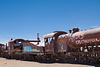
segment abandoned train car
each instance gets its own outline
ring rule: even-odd
[[[48,57],[50,59],[57,60],[57,59],[61,61],[62,60],[66,62],[72,62],[76,63],[74,62],[85,63],[99,63],[100,61],[100,28],[94,29],[83,31],[79,31],[79,29],[77,28],[73,28],[72,32],[73,30],[72,34],[70,29],[70,33],[68,34],[64,32],[65,33],[60,32],[49,34],[43,36],[45,43],[45,51],[46,57]],[[50,42],[50,38],[53,38],[51,39],[53,43],[51,45]],[[54,36],[59,33],[60,33],[60,35]]]
[[[23,59],[30,59],[28,58],[32,59],[30,58],[35,58],[35,56],[39,55],[43,55],[44,53],[44,49],[43,51],[44,47],[42,46],[38,46],[32,42],[39,42],[41,41],[30,40],[18,39],[14,39],[16,40],[12,40],[8,42],[8,50],[5,50],[4,55],[6,58],[10,58]],[[39,45],[39,44],[38,43],[38,45]]]
[[[34,41],[36,40],[30,40],[18,39],[12,40],[8,42],[8,48],[7,50],[3,50],[2,52],[2,56],[8,58],[10,58],[29,60],[37,59],[42,60],[50,60],[57,61],[70,62],[77,63],[75,62],[82,63],[100,63],[100,28],[87,30],[83,31],[79,31],[79,28],[76,27],[71,30],[68,30],[71,32],[69,33],[62,31],[56,31],[52,33],[44,35],[44,36],[41,37],[44,38],[44,46],[37,46],[41,43],[38,42],[40,42],[39,37],[37,39],[39,40]],[[38,44],[34,44],[35,41]]]

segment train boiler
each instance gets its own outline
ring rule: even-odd
[[[68,41],[69,41],[68,45],[69,43],[70,48],[74,49],[77,48],[77,49],[81,47],[81,48],[88,48],[89,51],[89,48],[94,48],[94,47],[98,49],[96,49],[97,51],[100,46],[100,28],[94,29],[83,31],[77,32],[80,30],[77,28],[75,28],[72,30],[76,32],[71,33],[68,38],[69,38]],[[84,50],[85,49],[83,49],[83,50]],[[77,50],[76,49],[76,51],[77,51]]]
[[[73,28],[73,32],[69,34],[67,38],[68,38],[67,41],[68,46],[70,47],[70,52],[67,53],[70,53],[70,60],[73,62],[90,63],[99,63],[100,61],[100,28],[87,30],[83,31],[78,32],[80,31],[79,30],[76,26],[76,28]]]

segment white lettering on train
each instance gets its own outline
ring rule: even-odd
[[[69,41],[73,42],[77,39],[83,39],[84,38],[84,34],[80,34],[82,35],[74,36],[70,37],[69,40]]]
[[[100,42],[100,39],[96,38],[92,39],[88,39],[84,40],[76,40],[76,44],[81,44],[88,43],[99,42]]]

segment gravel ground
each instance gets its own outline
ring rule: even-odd
[[[11,59],[0,58],[0,67],[100,67],[100,64],[79,64],[65,63],[59,63],[55,62],[43,61],[23,61],[19,60]]]

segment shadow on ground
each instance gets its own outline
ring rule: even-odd
[[[34,62],[42,63],[47,64],[59,63],[62,64],[76,64],[83,65],[87,65],[96,67],[100,67],[100,64],[95,64],[83,63],[70,63],[57,61],[44,60],[21,60],[21,61]],[[11,60],[13,59],[8,59]]]
[[[83,65],[87,65],[96,67],[100,67],[100,64],[96,64],[84,63],[70,63],[57,61],[44,60],[31,60],[33,61],[27,60],[22,60],[22,61],[35,62],[47,64],[59,63],[64,64],[76,64]]]

